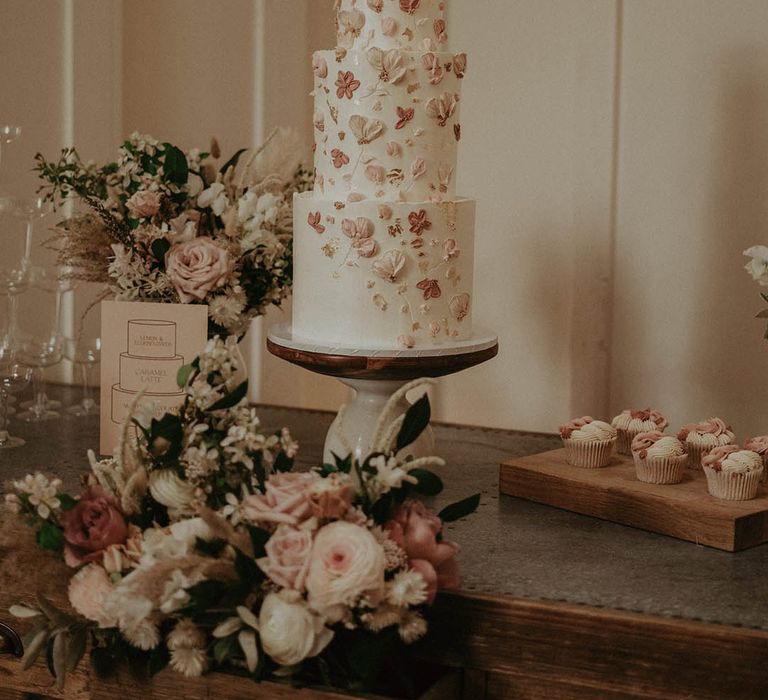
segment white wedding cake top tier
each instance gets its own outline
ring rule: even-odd
[[[341,202],[351,202],[372,199],[381,201],[438,202],[455,197],[455,173],[461,129],[460,116],[461,83],[467,68],[466,53],[453,54],[445,50],[444,2],[408,0],[341,0],[337,20],[342,41],[335,51],[321,51],[314,54],[313,69],[315,76],[315,197]],[[396,19],[399,39],[381,28]],[[356,18],[351,26],[349,15]]]
[[[385,49],[396,48],[420,51],[426,46],[432,50],[447,43],[446,0],[336,0],[337,22],[337,41],[339,47],[349,49],[364,49],[372,45]]]

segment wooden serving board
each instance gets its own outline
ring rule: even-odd
[[[768,490],[761,484],[756,498],[748,501],[723,501],[712,498],[708,493],[704,471],[687,470],[683,482],[673,485],[646,484],[637,480],[632,458],[615,455],[607,467],[598,469],[585,469],[572,466],[566,462],[564,448],[501,463],[499,492],[544,504],[732,552],[756,546],[768,541]]]

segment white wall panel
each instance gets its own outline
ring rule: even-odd
[[[683,422],[717,415],[732,422],[739,438],[749,433],[768,433],[768,402],[764,399],[768,378],[768,348],[762,338],[763,324],[752,317],[762,307],[757,288],[743,270],[742,250],[756,242],[768,243],[768,3],[761,0],[628,0],[625,4],[616,261],[616,277],[613,346],[612,409],[652,404],[667,412],[676,427]]]

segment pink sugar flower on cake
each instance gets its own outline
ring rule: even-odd
[[[713,448],[702,460],[702,467],[706,475],[709,493],[716,498],[724,500],[748,500],[755,497],[764,471],[762,457],[754,451],[741,449],[736,445],[729,444]]]
[[[667,419],[659,412],[650,408],[643,409],[627,409],[613,418],[611,423],[617,430],[617,450],[619,454],[632,455],[632,441],[638,433],[658,430],[663,432],[668,424]]]
[[[749,438],[744,442],[744,449],[753,451],[760,455],[763,461],[764,470],[762,480],[765,481],[768,474],[768,435]]]
[[[735,435],[729,426],[719,418],[710,418],[709,420],[684,425],[678,433],[678,439],[684,443],[689,454],[689,468],[700,469],[702,465],[702,460],[713,448],[733,443]]]
[[[584,468],[598,468],[606,466],[610,460],[613,449],[616,442],[616,429],[607,423],[594,419],[590,416],[586,416],[569,421],[558,428],[566,451],[566,460],[571,465]]]
[[[674,484],[682,481],[688,457],[684,446],[677,438],[670,436],[665,436],[661,430],[653,430],[638,433],[632,441],[631,448],[634,460],[637,478],[642,482],[656,484]]]

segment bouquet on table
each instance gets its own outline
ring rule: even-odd
[[[479,495],[454,504],[435,516],[419,498],[439,494],[443,483],[430,467],[445,464],[437,457],[417,459],[399,457],[429,423],[430,411],[426,395],[400,417],[385,409],[376,432],[376,451],[362,462],[342,457],[307,472],[291,471],[297,446],[287,429],[265,436],[253,408],[244,403],[246,388],[238,379],[237,359],[228,345],[215,337],[200,357],[179,373],[187,395],[180,413],[158,419],[136,416],[125,427],[115,458],[99,461],[89,452],[91,469],[79,498],[61,492],[61,483],[36,473],[14,483],[15,491],[6,495],[6,503],[36,528],[39,546],[62,552],[67,564],[78,569],[69,583],[68,598],[78,616],[63,613],[40,595],[37,606],[15,605],[12,614],[31,619],[24,662],[28,667],[44,649],[60,686],[85,652],[87,638],[93,639],[92,659],[107,666],[139,650],[146,653],[152,671],[168,666],[190,677],[228,664],[243,667],[258,680],[275,675],[359,687],[375,679],[382,663],[393,662],[392,649],[416,641],[428,631],[423,613],[439,589],[458,586],[457,545],[442,539],[442,523],[466,516],[477,508]]]
[[[101,166],[82,161],[74,147],[65,149],[57,162],[49,162],[37,153],[35,168],[43,182],[39,191],[56,204],[72,196],[86,205],[85,209],[57,225],[52,242],[59,252],[59,263],[69,268],[74,279],[105,284],[105,294],[118,300],[208,304],[210,334],[243,336],[252,318],[264,313],[268,305],[279,305],[290,291],[292,279],[292,196],[311,187],[311,176],[301,167],[301,145],[292,131],[275,130],[266,143],[254,151],[241,150],[219,165],[219,147],[214,140],[208,153],[195,149],[185,152],[169,143],[161,143],[149,136],[134,133],[120,148],[117,161]]]

